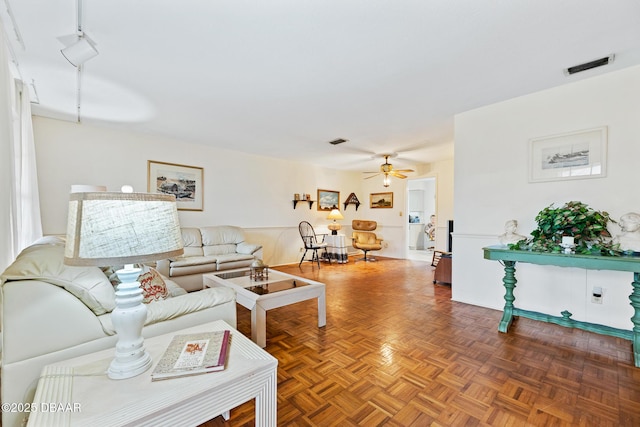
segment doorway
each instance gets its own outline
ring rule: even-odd
[[[433,255],[433,251],[436,246],[436,232],[437,220],[436,213],[437,209],[436,196],[436,177],[431,177],[427,178],[421,178],[411,179],[407,182],[408,222],[406,230],[406,259],[427,261],[431,262]]]

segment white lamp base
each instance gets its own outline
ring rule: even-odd
[[[112,379],[124,379],[134,377],[148,370],[153,363],[150,356],[144,347],[144,340],[141,334],[147,315],[147,307],[142,303],[143,297],[139,284],[136,280],[142,270],[128,265],[116,272],[121,282],[118,286],[115,295],[116,307],[111,314],[112,322],[118,336],[115,359],[111,363],[107,373],[108,377]]]

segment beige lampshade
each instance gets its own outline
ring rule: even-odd
[[[338,220],[344,219],[343,215],[341,213],[338,209],[332,209],[327,218],[327,219]]]
[[[86,265],[103,266],[142,263],[177,256],[183,253],[183,246],[175,196],[163,194],[103,192],[82,192],[70,194],[65,254],[64,263],[70,265]]]

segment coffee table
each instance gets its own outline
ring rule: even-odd
[[[305,278],[269,269],[267,280],[257,281],[251,281],[249,268],[239,269],[207,274],[203,275],[203,287],[225,286],[236,290],[236,299],[239,304],[251,311],[251,339],[263,349],[266,345],[266,311],[272,309],[315,298],[318,298],[318,327],[326,326],[326,309],[325,284]]]
[[[156,365],[174,335],[217,330],[231,330],[231,338],[226,368],[222,371],[152,382],[150,369],[138,376],[122,380],[111,380],[105,374],[114,354],[114,349],[106,350],[45,366],[40,377],[27,426],[90,426],[94,427],[137,426],[192,426],[201,424],[219,415],[228,419],[230,409],[255,398],[255,426],[273,427],[277,426],[277,360],[224,321],[220,320],[144,340],[145,346]]]

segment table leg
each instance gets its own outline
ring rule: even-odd
[[[634,314],[631,319],[634,325],[632,329],[633,333],[633,339],[632,337],[633,344],[632,348],[634,357],[634,362],[636,367],[640,367],[640,272],[634,272],[634,279],[632,283],[633,289],[632,293],[629,298],[631,302],[631,305],[634,309]]]
[[[258,304],[255,304],[251,312],[251,338],[256,344],[262,348],[266,347],[266,310]]]
[[[326,302],[325,289],[323,288],[321,293],[318,297],[318,327],[322,327],[326,325]]]
[[[504,261],[504,266],[505,274],[503,278],[503,283],[506,291],[504,296],[505,304],[503,312],[503,316],[501,320],[498,328],[500,332],[506,333],[513,319],[513,312],[515,297],[513,292],[517,281],[515,277],[515,261]]]
[[[274,368],[273,372],[269,377],[263,389],[258,394],[255,399],[255,427],[276,427],[277,423],[277,369]]]

